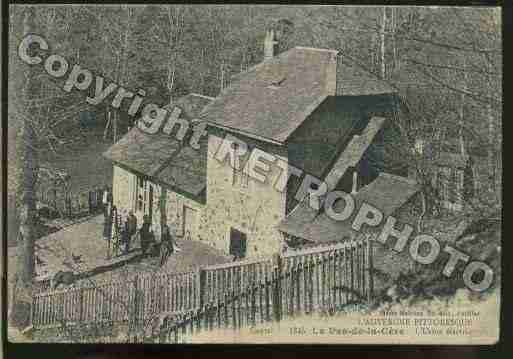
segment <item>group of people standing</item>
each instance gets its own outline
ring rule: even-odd
[[[154,233],[151,227],[151,221],[148,215],[143,215],[143,222],[140,228],[138,228],[137,218],[131,209],[123,224],[120,225],[120,243],[123,247],[123,254],[128,254],[132,243],[136,240],[136,236],[139,235],[142,257],[150,255],[160,255],[160,266],[164,265],[169,255],[175,252],[176,243],[167,224],[162,225],[161,232],[160,243],[156,242]],[[107,203],[107,208],[104,212],[105,217],[104,228],[104,238],[108,241],[109,247],[107,258],[110,258],[110,243],[112,235],[112,226],[114,221],[117,221],[117,208]]]
[[[167,224],[163,224],[161,230],[160,243],[156,242],[154,233],[151,227],[151,222],[149,216],[145,215],[143,217],[143,223],[139,231],[142,255],[144,257],[150,255],[160,255],[160,266],[164,265],[170,255],[175,252],[176,243]],[[125,237],[129,240],[134,227],[128,224],[128,220],[127,219],[126,230],[128,233]],[[134,214],[130,211],[131,215]]]
[[[130,250],[130,245],[133,241],[135,236],[137,232],[137,219],[133,212],[134,211],[129,211],[129,214],[124,223],[121,234],[121,241],[124,246],[124,254],[128,254]]]
[[[102,199],[101,203],[102,209],[104,216],[104,227],[103,236],[105,240],[110,241],[112,233],[112,228],[113,220],[117,214],[117,210],[116,206],[113,206],[112,201],[112,194],[106,185],[101,195],[95,196]],[[96,198],[90,198],[90,205],[95,204]]]

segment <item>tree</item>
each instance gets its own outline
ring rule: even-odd
[[[500,193],[500,177],[494,174],[500,172],[500,131],[496,131],[500,124],[500,111],[495,111],[501,105],[501,63],[500,14],[497,9],[388,7],[383,12],[383,8],[365,8],[338,7],[326,14],[315,8],[309,18],[316,18],[308,24],[316,45],[324,42],[326,47],[340,49],[341,55],[352,61],[355,65],[381,78],[386,68],[386,81],[397,90],[403,110],[403,118],[394,121],[402,140],[397,139],[387,160],[397,160],[406,164],[418,175],[419,181],[429,187],[429,177],[436,157],[415,159],[411,150],[417,139],[422,138],[435,155],[443,151],[476,155],[487,154],[489,178],[483,184]],[[430,194],[427,198],[427,207],[433,207],[436,197]],[[387,23],[387,18],[392,22],[390,27]],[[475,163],[485,162],[484,158]],[[369,47],[361,46],[369,42]]]
[[[55,129],[60,122],[75,113],[80,103],[76,96],[65,93],[36,65],[29,65],[22,61],[17,52],[21,41],[28,33],[44,34],[49,44],[53,35],[53,30],[70,21],[64,19],[63,9],[46,8],[36,12],[33,6],[14,6],[11,10],[11,39],[9,58],[9,105],[8,109],[9,139],[10,146],[14,143],[16,147],[10,149],[8,168],[9,193],[15,195],[17,213],[9,215],[9,227],[15,227],[11,233],[16,233],[18,258],[11,305],[11,321],[18,328],[26,327],[30,318],[30,309],[33,280],[35,273],[35,243],[37,217],[36,196],[40,174],[40,153],[49,148],[57,152],[52,143],[60,144],[63,138]]]
[[[36,75],[34,68],[22,63],[21,58],[15,57],[13,64],[13,71],[18,78],[17,100],[13,103],[15,111],[11,112],[16,118],[12,120],[21,122],[17,143],[18,166],[20,170],[18,176],[18,188],[16,197],[19,201],[19,218],[20,222],[18,236],[18,265],[15,285],[16,291],[13,297],[13,305],[11,315],[11,322],[19,329],[23,329],[29,325],[35,261],[34,251],[35,231],[34,224],[36,216],[36,201],[35,196],[37,184],[38,159],[36,147],[36,137],[33,114],[33,101],[37,96],[37,83],[35,79]],[[23,29],[23,36],[35,32],[35,14],[34,9],[31,5],[24,10]]]

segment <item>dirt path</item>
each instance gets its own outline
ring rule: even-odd
[[[114,280],[116,276],[122,272],[133,274],[144,272],[158,272],[162,271],[173,273],[191,271],[203,266],[227,262],[231,259],[220,251],[201,242],[195,241],[178,241],[177,244],[181,251],[171,255],[164,266],[160,267],[158,258],[148,258],[140,259],[139,243],[134,243],[135,247],[128,256],[124,255],[114,258],[107,259],[107,243],[103,238],[103,216],[99,215],[76,224],[68,226],[58,231],[40,239],[36,243],[36,253],[37,257],[36,272],[39,279],[48,278],[59,270],[68,271],[73,269],[77,272],[91,272],[89,279],[96,281]],[[8,272],[9,284],[12,281],[16,264],[16,246],[8,249]],[[78,263],[73,260],[73,256],[80,257]]]

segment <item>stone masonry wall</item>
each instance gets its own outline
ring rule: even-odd
[[[265,257],[281,251],[282,236],[275,226],[285,217],[286,194],[278,192],[273,185],[282,171],[277,165],[271,165],[267,183],[261,183],[249,177],[248,187],[232,186],[233,171],[227,160],[223,164],[212,156],[223,138],[212,134],[209,137],[209,155],[207,161],[207,199],[205,205],[166,188],[162,194],[162,186],[153,182],[153,213],[152,228],[158,240],[160,236],[161,208],[165,207],[167,222],[174,234],[179,237],[184,236],[183,221],[184,205],[196,211],[197,221],[195,233],[191,233],[191,239],[204,241],[216,248],[229,254],[230,238],[230,231],[232,227],[247,234],[246,258]],[[143,213],[135,211],[135,195],[136,175],[115,165],[114,170],[113,189],[114,203],[125,216],[131,208],[138,218],[138,224],[141,225]],[[256,140],[242,138],[251,147],[255,146],[283,160],[287,159],[286,148],[273,145],[268,145]],[[166,201],[162,206],[161,201]]]
[[[207,161],[207,204],[200,224],[203,239],[215,247],[229,253],[230,237],[230,231],[232,227],[247,234],[246,258],[269,256],[279,251],[281,247],[281,235],[275,227],[285,216],[286,195],[274,189],[273,184],[281,173],[281,169],[275,165],[270,165],[271,169],[267,175],[268,179],[267,183],[261,183],[249,177],[247,189],[232,185],[233,171],[227,159],[223,164],[213,157],[222,140],[221,136],[210,134],[209,139],[209,153]],[[286,148],[281,149],[277,146],[266,146],[261,142],[237,136],[246,142],[250,147],[255,146],[262,150],[286,160]]]

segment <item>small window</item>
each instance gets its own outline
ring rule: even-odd
[[[268,86],[268,88],[277,89],[283,84],[286,78],[286,76],[284,75],[278,75],[274,77],[273,77],[270,82]]]
[[[422,155],[424,152],[424,140],[422,139],[416,139],[415,142],[414,148],[414,152],[420,155]]]
[[[139,194],[137,198],[137,210],[139,211],[143,211],[143,200],[142,195]]]
[[[238,143],[233,143],[233,150],[234,166],[232,169],[232,186],[240,188],[247,188],[249,181],[249,175],[244,171],[244,167],[241,163],[241,159],[235,153],[238,147]]]
[[[236,182],[237,176],[237,169],[239,165],[238,162],[238,157],[236,156],[236,152],[238,148],[238,143],[234,143],[236,142],[232,143],[232,148],[233,154],[232,152],[233,163],[229,163],[232,167],[232,184],[234,187]]]
[[[137,176],[136,193],[135,192],[136,204],[136,211],[139,211],[144,212],[146,208],[146,203],[148,199],[148,195],[147,192],[148,188],[147,181],[141,176]]]
[[[249,175],[242,169],[240,170],[234,170],[233,182],[233,186],[235,187],[242,188],[247,188],[249,183]]]

